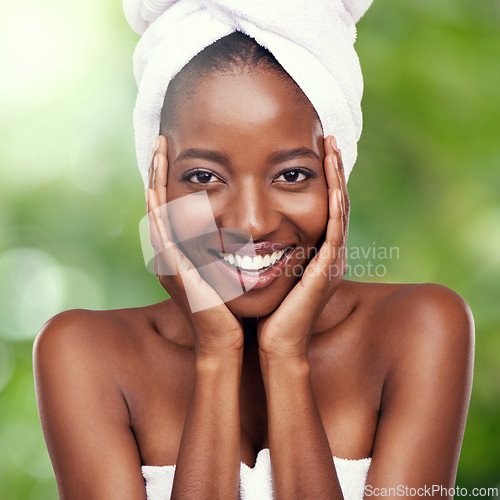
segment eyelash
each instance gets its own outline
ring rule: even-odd
[[[292,185],[297,185],[303,183],[308,179],[317,177],[315,173],[307,169],[299,168],[291,168],[281,171],[276,177],[273,182],[278,182],[287,184]],[[213,182],[205,182],[193,181],[192,178],[197,174],[208,174],[212,177],[216,177],[219,181],[224,182],[215,174],[207,170],[200,169],[196,169],[187,172],[182,175],[181,180],[186,181],[195,184],[204,185],[213,184]],[[305,177],[300,180],[291,182],[283,181],[277,181],[278,178],[286,174],[291,172],[295,172]]]
[[[302,183],[306,181],[307,179],[316,177],[315,173],[307,169],[299,168],[291,168],[283,171],[275,178],[274,182],[282,182],[286,184],[293,185],[297,185]],[[292,182],[282,181],[277,181],[278,178],[286,174],[291,172],[295,172],[299,174],[300,175],[302,175],[306,178],[296,181]]]
[[[219,181],[223,181],[219,177],[214,174],[214,173],[207,170],[200,169],[196,169],[187,172],[182,175],[181,180],[184,181],[190,182],[194,184],[204,185],[208,184],[212,184],[214,182],[205,182],[207,183],[197,182],[190,180],[197,174],[209,174],[213,177],[217,178]]]

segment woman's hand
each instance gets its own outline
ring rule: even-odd
[[[160,282],[184,314],[190,325],[195,338],[195,347],[197,355],[204,354],[223,354],[230,351],[243,349],[243,331],[240,323],[227,307],[214,289],[202,278],[193,264],[174,242],[168,210],[167,197],[168,164],[167,157],[167,139],[163,136],[159,136],[156,142],[150,172],[149,188],[145,191],[150,231],[150,240],[155,252],[154,268]]]
[[[275,312],[258,320],[258,336],[259,352],[268,359],[280,358],[307,360],[308,347],[312,326],[340,283],[347,269],[347,263],[345,247],[348,229],[349,203],[341,155],[334,138],[330,136],[324,140],[325,148],[324,170],[328,188],[329,206],[329,219],[327,225],[325,240],[318,252],[307,266],[300,280],[290,292]]]

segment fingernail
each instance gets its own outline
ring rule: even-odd
[[[334,166],[337,172],[338,172],[338,160],[336,155],[333,155],[332,157],[332,161],[334,164]]]
[[[342,205],[342,199],[341,192],[338,188],[336,191],[337,198],[339,203],[339,207],[343,206]]]
[[[159,149],[160,145],[160,141],[161,142],[159,137],[157,137],[155,141],[154,149],[153,153],[157,153],[155,152]]]
[[[338,147],[336,141],[334,137],[332,137],[330,141],[331,143],[331,145],[334,150],[334,151],[338,153],[339,152]]]
[[[155,171],[156,171],[159,163],[159,159],[156,155],[153,162],[154,170]]]

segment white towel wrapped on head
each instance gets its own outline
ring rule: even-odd
[[[356,38],[356,24],[373,0],[123,0],[125,15],[132,28],[142,36],[134,52],[134,72],[138,88],[138,93],[134,114],[134,125],[136,137],[136,150],[140,172],[146,186],[154,141],[159,132],[160,118],[165,94],[170,81],[191,59],[209,45],[232,32],[239,31],[253,38],[261,45],[269,50],[302,90],[314,107],[321,121],[324,136],[333,135],[342,153],[347,178],[357,158],[357,145],[362,127],[361,101],[363,82],[358,58],[353,46]]]

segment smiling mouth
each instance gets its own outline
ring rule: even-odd
[[[215,254],[229,266],[242,272],[249,274],[258,274],[263,273],[270,269],[283,259],[287,253],[294,248],[287,248],[278,251],[254,256],[242,255],[235,253],[231,253],[215,252]]]

